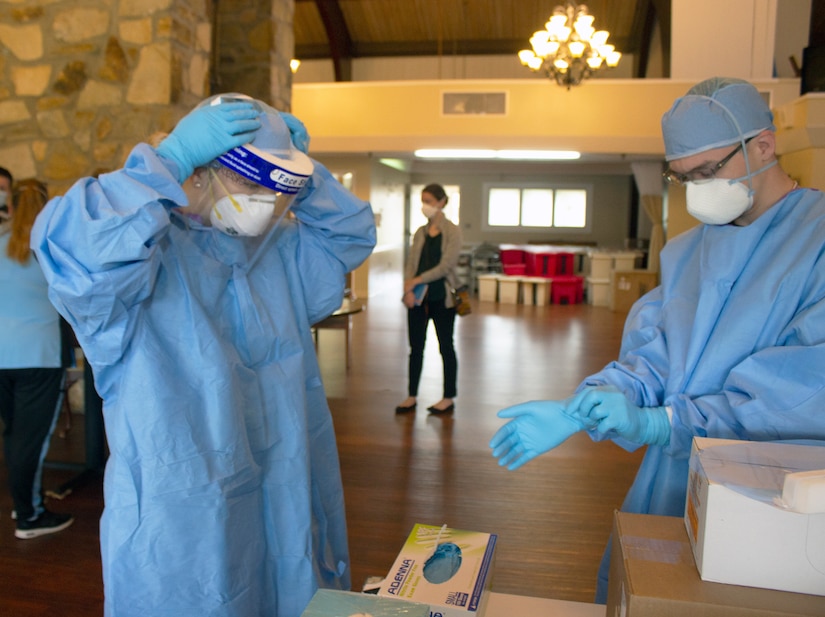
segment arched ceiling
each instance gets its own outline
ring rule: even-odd
[[[294,22],[296,57],[303,59],[330,59],[333,63],[336,81],[351,81],[351,61],[356,58],[399,56],[469,55],[495,55],[514,54],[527,46],[527,41],[534,31],[542,28],[555,7],[563,2],[548,0],[296,0]],[[598,29],[607,29],[611,34],[610,40],[622,53],[634,55],[634,77],[645,76],[654,24],[658,24],[661,34],[663,58],[668,59],[670,43],[670,0],[592,0],[586,3]]]

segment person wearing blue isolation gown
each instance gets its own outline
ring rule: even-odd
[[[52,200],[36,222],[31,243],[48,281],[51,300],[72,326],[93,370],[102,399],[110,453],[105,472],[101,543],[106,617],[298,617],[318,587],[350,589],[350,574],[343,495],[334,431],[314,350],[311,325],[334,312],[343,300],[346,274],[366,259],[375,244],[374,218],[369,204],[350,194],[325,168],[305,155],[309,137],[300,121],[246,96],[233,94],[209,98],[182,119],[156,149],[143,143],[133,149],[123,169],[76,182],[63,197]]]
[[[532,401],[501,410],[498,416],[510,419],[489,442],[499,463],[513,470],[584,429],[596,440],[610,439],[629,450],[648,446],[637,474],[621,508],[626,512],[682,516],[685,506],[689,456],[693,436],[760,441],[803,440],[825,446],[825,305],[825,197],[817,190],[801,188],[777,165],[773,116],[763,98],[750,83],[730,78],[713,78],[700,83],[675,102],[662,119],[669,182],[686,185],[687,208],[702,224],[669,241],[661,253],[661,284],[636,302],[627,316],[619,358],[583,381],[574,395],[563,401]],[[606,602],[610,547],[609,542],[599,572],[596,602]]]

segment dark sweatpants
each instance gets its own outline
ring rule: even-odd
[[[25,369],[0,369],[0,416],[4,424],[4,452],[11,493],[18,518],[24,520],[33,518],[42,504],[42,489],[41,484],[42,468],[58,413],[58,409],[65,372],[63,368],[29,368]]]

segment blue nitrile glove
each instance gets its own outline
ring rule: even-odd
[[[309,143],[310,139],[304,124],[298,118],[291,114],[286,112],[279,112],[290,132],[293,145],[303,153],[308,153]]]
[[[605,434],[612,430],[620,436],[634,443],[663,446],[669,444],[671,432],[671,421],[665,407],[639,407],[629,401],[625,395],[614,386],[599,386],[586,388],[570,399],[570,407],[576,410],[584,422],[592,422],[600,433]]]
[[[497,458],[500,466],[507,466],[509,470],[514,470],[539,455],[559,445],[574,434],[588,427],[576,414],[571,415],[567,410],[567,401],[532,401],[506,408],[498,412],[498,418],[513,418],[495,433],[489,444],[493,450],[492,455]]]
[[[178,181],[182,183],[192,174],[195,168],[206,164],[235,147],[241,146],[252,141],[255,133],[261,125],[258,119],[260,112],[251,102],[228,102],[217,105],[208,105],[197,108],[180,120],[170,135],[165,138],[156,149],[158,154],[174,162],[178,168]]]

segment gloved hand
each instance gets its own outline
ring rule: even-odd
[[[613,386],[588,387],[570,399],[569,406],[581,417],[583,422],[592,422],[600,433],[604,434],[612,430],[620,436],[634,443],[663,446],[669,444],[671,432],[671,421],[665,407],[639,407],[629,401],[625,395]]]
[[[305,154],[308,153],[309,143],[310,139],[304,124],[298,118],[291,114],[286,112],[279,112],[290,131],[291,138],[294,146]]]
[[[209,105],[197,108],[181,119],[169,136],[164,139],[156,149],[158,154],[176,163],[178,170],[178,181],[182,183],[193,173],[194,169],[207,163],[234,148],[252,142],[255,133],[261,125],[258,119],[260,112],[250,101],[220,103],[219,105]]]
[[[497,413],[500,418],[513,418],[495,433],[489,444],[493,450],[492,455],[497,458],[500,466],[507,466],[509,470],[514,470],[539,455],[559,445],[575,433],[585,429],[586,425],[578,417],[567,412],[567,401],[531,401],[503,409]]]

